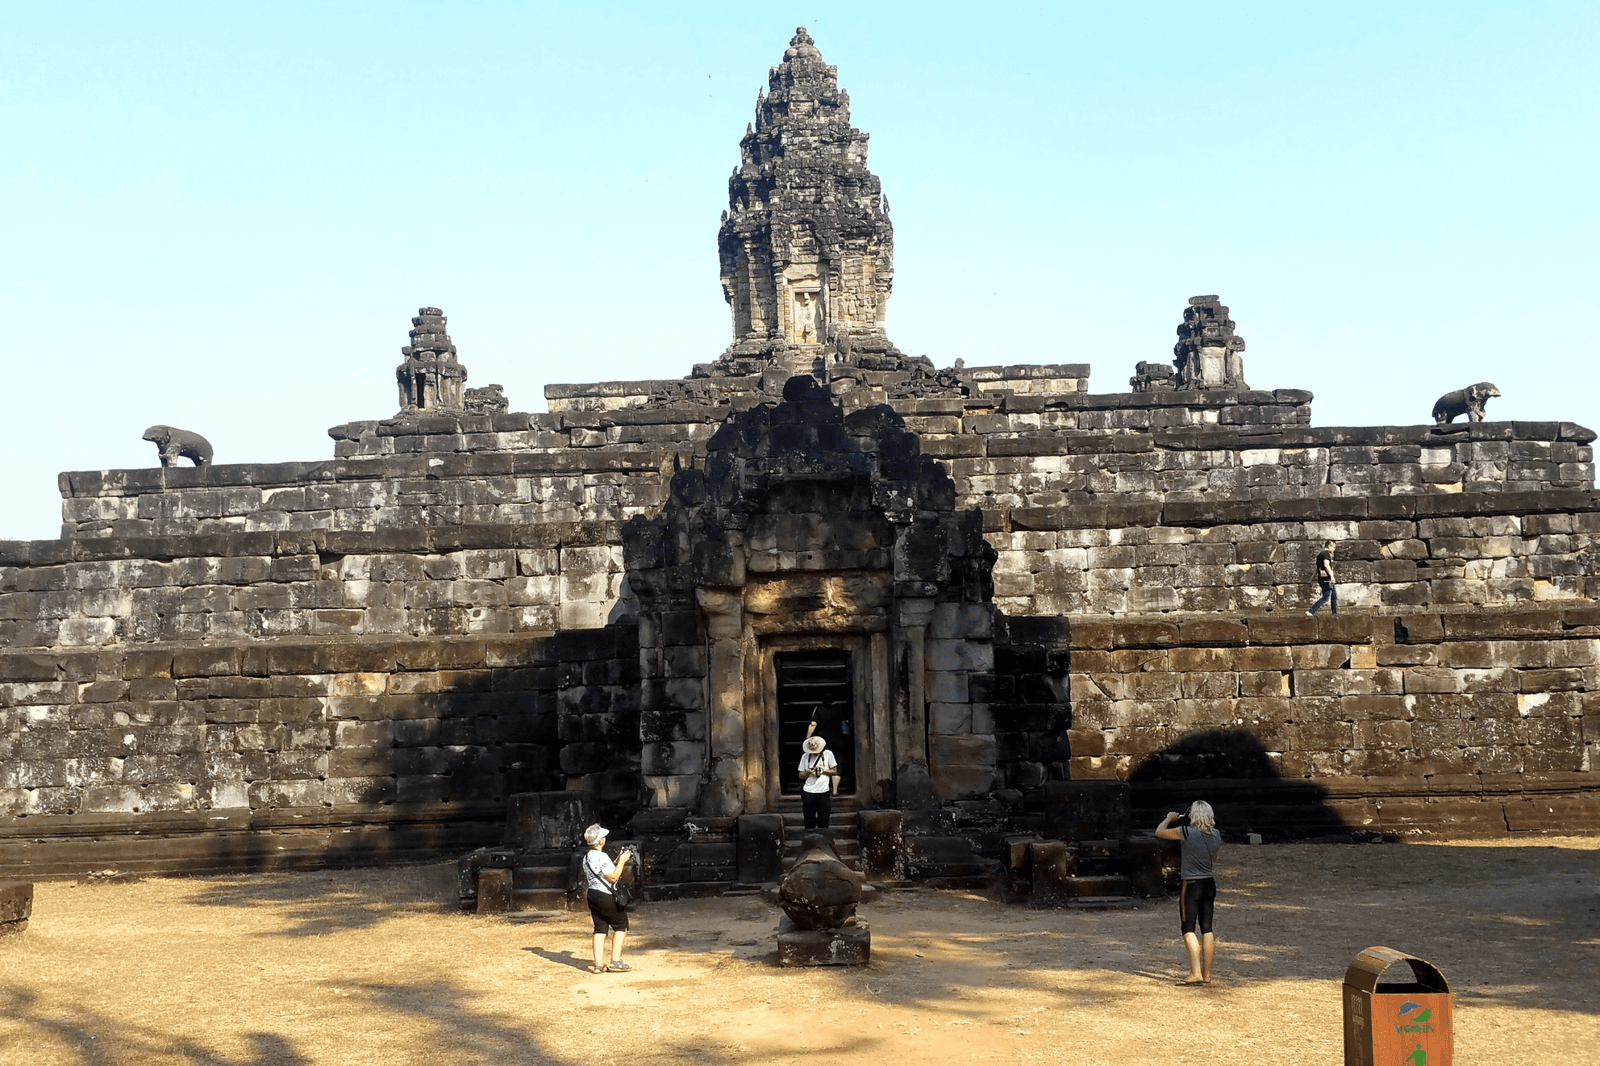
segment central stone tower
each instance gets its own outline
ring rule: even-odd
[[[723,290],[732,310],[733,342],[722,360],[777,365],[797,373],[813,373],[839,356],[899,356],[884,334],[884,319],[893,276],[893,234],[880,182],[866,167],[868,135],[850,126],[848,93],[838,90],[836,67],[826,64],[805,28],[798,28],[780,64],[770,70],[768,90],[758,95],[755,121],[741,141],[742,162],[729,179],[729,211],[723,215],[718,240]]]

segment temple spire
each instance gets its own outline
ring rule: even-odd
[[[724,294],[732,309],[733,342],[724,358],[753,358],[783,364],[798,372],[809,372],[820,353],[836,351],[899,355],[885,335],[884,321],[893,278],[893,236],[879,181],[866,167],[868,135],[850,126],[848,94],[838,90],[836,67],[826,64],[806,29],[798,28],[778,66],[771,68],[765,93],[758,95],[755,120],[740,142],[741,163],[729,180],[729,209],[718,238]]]

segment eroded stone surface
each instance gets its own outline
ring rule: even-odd
[[[461,411],[464,407],[464,389],[468,371],[457,360],[457,350],[446,331],[447,319],[439,308],[423,307],[412,320],[411,343],[401,349],[404,360],[396,370],[401,412]]]
[[[854,923],[856,909],[863,896],[863,877],[840,860],[827,834],[809,833],[803,838],[801,851],[793,867],[779,883],[779,904],[792,923],[800,930],[836,930]]]

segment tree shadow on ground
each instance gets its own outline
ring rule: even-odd
[[[64,1061],[53,1056],[64,1051],[81,1063],[168,1061],[190,1063],[194,1066],[305,1066],[313,1061],[297,1048],[292,1038],[277,1032],[253,1031],[242,1034],[251,1049],[244,1057],[224,1054],[190,1037],[129,1022],[125,1017],[97,1011],[78,1003],[69,1013],[49,1011],[35,991],[0,985],[0,1016],[8,1026],[20,1027],[25,1035],[22,1047],[33,1049],[31,1056],[52,1055],[47,1061]]]
[[[199,889],[189,901],[201,907],[253,909],[272,906],[283,917],[285,924],[266,935],[286,937],[315,936],[339,931],[370,928],[403,913],[450,913],[458,911],[455,863],[433,863],[425,865],[361,870],[331,870],[300,873],[193,878]]]

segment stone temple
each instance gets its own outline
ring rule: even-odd
[[[1207,797],[1225,831],[1278,838],[1336,833],[1475,835],[1600,829],[1600,553],[1591,430],[1559,421],[1314,428],[1307,391],[1248,387],[1233,313],[1214,296],[1174,299],[1175,358],[1139,364],[1128,391],[1091,392],[1087,364],[951,367],[899,352],[885,331],[894,260],[890,213],[835,73],[801,29],[759,95],[717,238],[732,335],[724,353],[674,379],[546,386],[547,413],[513,413],[498,386],[471,390],[439,308],[421,308],[398,370],[399,413],[334,427],[331,461],[64,472],[61,539],[0,543],[0,875],[66,875],[92,869],[191,871],[456,856],[487,846],[470,866],[511,869],[489,881],[526,902],[569,887],[536,859],[571,843],[573,825],[593,816],[644,842],[646,888],[664,896],[774,880],[773,857],[799,810],[796,765],[807,722],[820,705],[842,708],[828,741],[841,763],[841,831],[859,835],[859,862],[881,879],[975,878],[1019,866],[1019,841],[1067,871],[1109,878],[1163,811]],[[1343,613],[1308,617],[1314,555],[1336,540]]]

